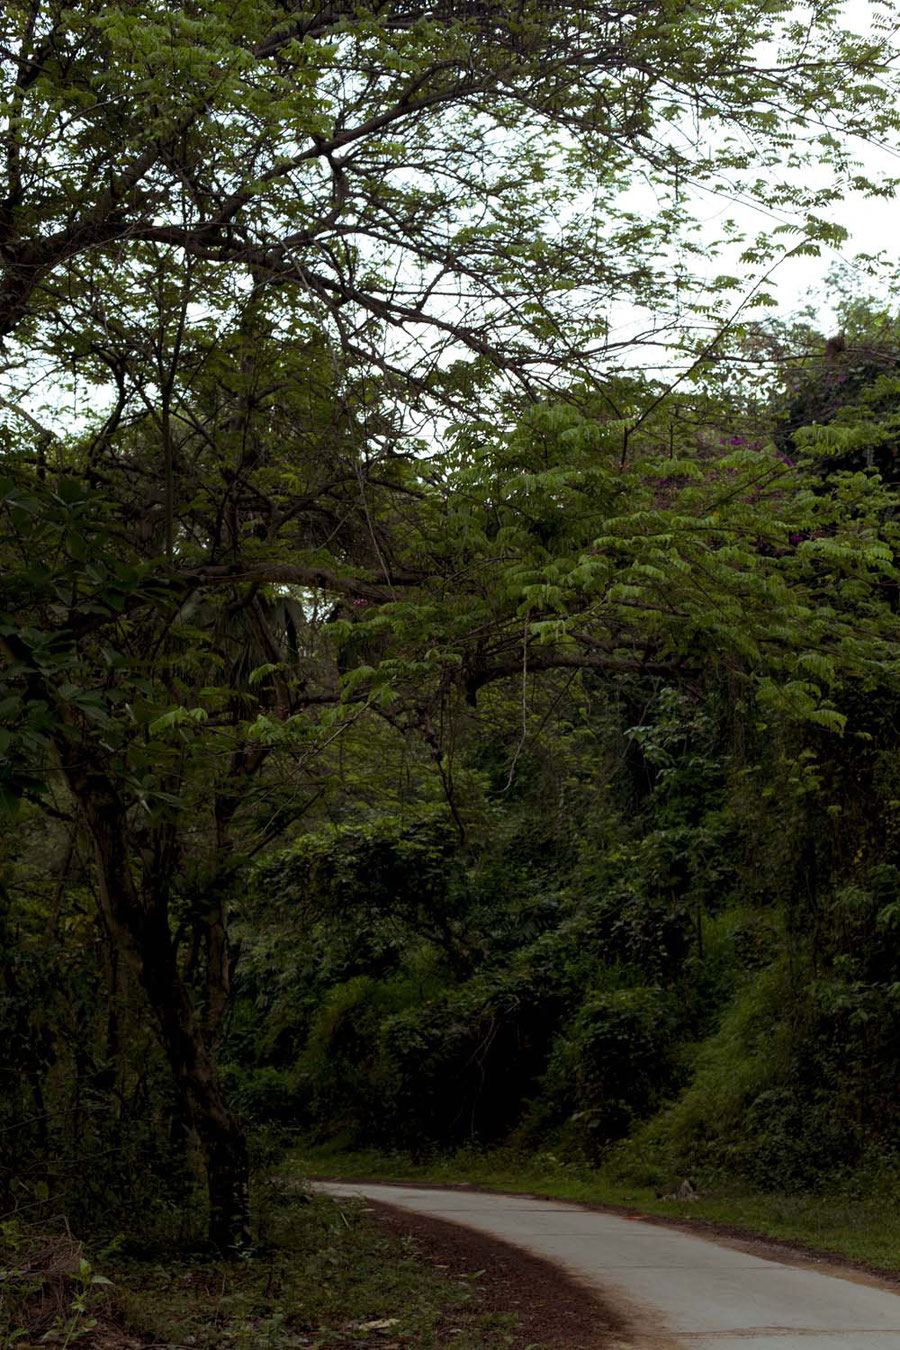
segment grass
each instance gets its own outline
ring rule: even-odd
[[[515,1320],[480,1309],[476,1280],[452,1277],[419,1262],[403,1241],[376,1228],[364,1204],[308,1194],[288,1181],[270,1201],[259,1248],[239,1262],[169,1260],[123,1261],[107,1271],[115,1281],[123,1323],[135,1333],[168,1350],[343,1350],[376,1344],[383,1350],[414,1346],[425,1350],[451,1343],[462,1350],[486,1350],[511,1344]]]
[[[650,1187],[627,1184],[608,1174],[546,1154],[523,1156],[514,1153],[465,1151],[446,1157],[417,1162],[405,1156],[368,1151],[350,1152],[323,1147],[298,1150],[292,1162],[298,1174],[444,1183],[469,1183],[488,1189],[537,1193],[551,1197],[615,1207],[689,1223],[708,1222],[740,1229],[748,1234],[799,1244],[815,1252],[837,1255],[890,1273],[900,1273],[900,1184],[895,1173],[868,1179],[858,1195],[848,1183],[832,1194],[768,1195],[725,1186],[704,1189],[694,1201],[663,1200]]]
[[[364,1203],[308,1194],[301,1184],[287,1180],[267,1188],[256,1247],[237,1261],[217,1261],[177,1246],[136,1255],[122,1238],[86,1258],[82,1246],[64,1234],[54,1237],[10,1225],[0,1226],[0,1350],[67,1350],[77,1344],[91,1350],[136,1350],[150,1343],[155,1350],[356,1350],[377,1345],[382,1350],[431,1350],[450,1345],[459,1350],[500,1350],[517,1342],[515,1316],[486,1309],[475,1271],[451,1274],[420,1262],[406,1240],[377,1227]]]

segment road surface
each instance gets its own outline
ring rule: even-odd
[[[622,1313],[635,1334],[627,1344],[652,1350],[857,1350],[900,1350],[900,1294],[853,1272],[829,1273],[748,1253],[735,1244],[723,1244],[673,1228],[637,1221],[564,1202],[462,1190],[445,1190],[351,1182],[318,1184],[334,1196],[363,1197],[428,1216],[472,1227],[558,1264]]]

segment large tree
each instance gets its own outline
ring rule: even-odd
[[[607,455],[586,491],[553,460],[546,481],[517,479],[496,498],[493,460],[457,477],[427,461],[449,420],[559,387],[602,398],[600,449],[652,427],[666,389],[639,380],[623,400],[604,372],[627,342],[611,331],[625,304],[647,314],[645,339],[682,343],[690,367],[711,357],[728,292],[694,278],[689,212],[694,189],[762,195],[792,221],[803,249],[831,232],[821,212],[854,173],[836,131],[875,136],[894,127],[885,44],[840,35],[831,3],[795,23],[791,5],[756,3],[360,5],[91,3],[74,7],[32,0],[6,5],[0,25],[4,183],[0,211],[0,323],[4,363],[4,611],[10,795],[37,791],[50,774],[92,839],[102,914],[112,941],[141,982],[208,1167],[212,1237],[221,1246],[241,1238],[246,1222],[246,1151],[217,1074],[216,1047],[229,994],[228,906],[241,819],[257,845],[289,818],[302,781],[291,771],[274,820],[260,822],[248,786],[286,745],[319,743],[316,710],[341,698],[313,619],[325,613],[356,666],[342,698],[368,700],[396,674],[407,703],[507,676],[539,639],[530,666],[648,662],[651,651],[621,637],[637,581],[661,560],[647,507],[627,538],[651,536],[646,559],[598,524],[622,512]],[[576,482],[582,533],[554,535],[558,498]],[[807,153],[834,170],[827,184],[808,187],[799,171]],[[688,568],[707,550],[709,525],[694,522]],[[597,417],[565,430],[590,451]],[[400,640],[401,665],[375,670],[389,640]],[[756,240],[747,262],[767,266],[777,246]],[[733,629],[754,586],[735,581]],[[567,604],[586,617],[574,636],[559,619]],[[426,709],[409,713],[441,755]],[[468,456],[487,423],[474,423],[458,444]],[[543,493],[537,525],[525,497]]]

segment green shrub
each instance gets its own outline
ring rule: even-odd
[[[541,1094],[568,1113],[567,1134],[590,1159],[598,1159],[612,1141],[622,1138],[636,1122],[652,1112],[677,1082],[677,1017],[671,994],[656,987],[633,987],[593,993],[581,1007],[572,1026],[555,1044]]]

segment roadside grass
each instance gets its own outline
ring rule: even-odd
[[[894,1171],[846,1183],[830,1193],[784,1195],[753,1192],[720,1184],[702,1188],[695,1200],[663,1199],[650,1187],[626,1183],[605,1172],[547,1154],[526,1155],[505,1151],[480,1152],[465,1150],[446,1156],[416,1161],[402,1154],[343,1150],[322,1146],[296,1149],[291,1164],[298,1175],[444,1184],[471,1184],[488,1189],[529,1193],[611,1207],[695,1224],[710,1223],[739,1230],[750,1236],[780,1240],[801,1246],[815,1253],[841,1257],[888,1272],[900,1274],[900,1178]]]
[[[468,1278],[452,1277],[419,1262],[407,1242],[377,1228],[363,1203],[307,1194],[297,1183],[285,1182],[269,1202],[258,1247],[238,1262],[198,1261],[173,1254],[172,1260],[121,1260],[108,1271],[115,1283],[123,1324],[143,1339],[150,1337],[156,1350],[301,1350],[348,1350],[377,1344],[383,1350],[412,1346],[426,1350],[450,1344],[463,1350],[491,1350],[514,1343],[515,1319],[480,1309],[476,1271]]]
[[[374,1345],[383,1350],[434,1350],[451,1345],[459,1350],[497,1350],[521,1343],[515,1315],[488,1309],[478,1281],[479,1271],[442,1271],[418,1259],[410,1241],[378,1226],[364,1203],[309,1194],[301,1184],[286,1179],[266,1190],[256,1246],[236,1261],[218,1261],[174,1243],[170,1248],[135,1249],[122,1237],[85,1257],[83,1247],[65,1234],[50,1238],[37,1230],[10,1224],[0,1226],[0,1350],[59,1350],[76,1344],[95,1350],[235,1350],[351,1350]]]

